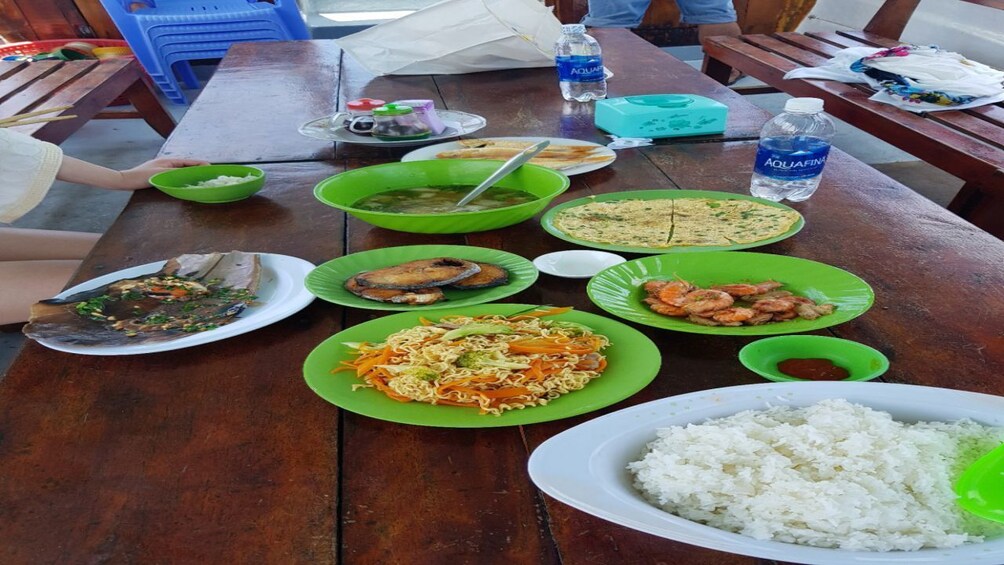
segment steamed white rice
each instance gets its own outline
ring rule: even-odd
[[[187,185],[188,188],[197,188],[220,187],[244,182],[252,179],[255,177],[251,174],[244,176],[237,176],[221,175],[214,178]]]
[[[894,421],[890,414],[842,400],[827,400],[806,408],[776,407],[760,411],[749,411],[696,425],[658,429],[658,439],[650,443],[642,459],[628,464],[635,486],[652,504],[684,518],[758,539],[842,549],[884,551],[951,547],[1004,535],[1004,526],[973,516],[956,506],[952,483],[963,468],[1004,440],[1004,429],[985,427],[969,420],[907,424]]]

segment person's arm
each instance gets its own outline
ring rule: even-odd
[[[166,170],[197,165],[208,165],[206,161],[190,159],[177,159],[165,158],[151,160],[131,169],[118,171],[67,156],[64,156],[56,178],[64,181],[115,190],[134,190],[149,187],[148,179],[153,175]]]

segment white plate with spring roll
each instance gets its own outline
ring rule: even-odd
[[[545,137],[489,137],[457,140],[423,147],[410,152],[400,159],[405,162],[438,159],[483,159],[505,161],[525,148],[544,140],[550,141],[550,145],[541,153],[528,162],[557,170],[569,176],[593,171],[608,166],[617,158],[615,152],[604,145],[576,139]]]

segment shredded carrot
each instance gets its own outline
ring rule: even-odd
[[[533,380],[543,380],[545,377],[544,373],[542,369],[542,360],[538,358],[532,361],[529,368],[522,373],[527,377]]]
[[[391,376],[385,369],[378,368],[366,376],[366,380],[376,388],[391,398],[400,402],[412,402],[411,398],[399,394],[390,388],[387,383]]]
[[[475,406],[479,406],[478,402],[468,401],[466,402],[449,400],[445,399],[438,399],[434,402],[437,404],[468,407]]]
[[[362,376],[372,370],[375,366],[386,363],[390,359],[391,348],[388,346],[383,348],[378,355],[367,354],[365,360],[357,359],[356,368],[357,376]]]
[[[435,324],[436,323],[424,317],[419,316],[419,322],[420,322],[422,326],[430,326]]]

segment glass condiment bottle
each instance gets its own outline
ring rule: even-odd
[[[392,141],[416,139],[423,139],[429,137],[431,132],[429,126],[422,122],[410,106],[390,103],[373,110],[373,114],[375,122],[372,134],[376,138],[388,141]]]
[[[351,132],[365,135],[370,133],[374,125],[373,110],[386,104],[384,100],[369,98],[361,98],[355,100],[349,101],[346,105],[348,112],[348,116],[345,120],[344,124]]]

